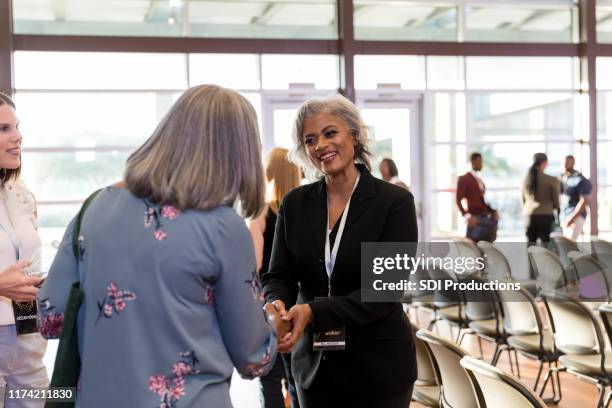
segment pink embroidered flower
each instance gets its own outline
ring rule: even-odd
[[[161,229],[156,229],[154,233],[154,237],[159,241],[160,241],[164,240],[167,236],[167,234]]]
[[[191,367],[187,364],[184,362],[178,362],[173,365],[172,371],[174,375],[178,377],[182,377],[187,374],[191,371]]]
[[[117,286],[114,282],[110,282],[109,286],[107,287],[108,295],[108,296],[112,298],[117,297],[120,291],[119,291]]]
[[[166,377],[161,374],[154,374],[149,379],[149,389],[158,395],[162,396],[168,392],[169,383]]]
[[[170,220],[177,218],[180,213],[180,210],[179,210],[174,207],[170,205],[165,205],[161,207],[161,216]]]
[[[114,312],[119,313],[125,310],[127,306],[127,301],[135,300],[136,296],[133,292],[125,290],[120,290],[117,284],[111,281],[107,287],[107,296],[102,301],[98,302],[99,313],[97,322],[101,317],[111,318]]]
[[[103,313],[105,317],[111,317],[113,312],[113,309],[111,305],[107,304],[106,303],[103,307]]]
[[[64,318],[64,314],[51,312],[46,315],[39,320],[39,330],[42,336],[48,339],[59,338]]]
[[[124,299],[122,298],[117,298],[114,303],[114,307],[117,312],[119,312],[123,311],[126,307],[126,303]]]
[[[183,396],[185,395],[185,389],[184,385],[182,386],[176,386],[170,391],[170,395],[174,398],[179,399]]]

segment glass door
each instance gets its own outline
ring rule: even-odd
[[[398,179],[408,186],[414,196],[419,230],[419,240],[426,240],[428,236],[426,226],[424,222],[423,189],[422,153],[419,135],[420,123],[420,102],[418,98],[412,98],[385,100],[375,97],[363,97],[358,100],[362,115],[370,131],[371,149],[373,154],[372,167],[372,173],[377,177],[381,177],[379,166],[384,158],[392,159],[398,168]]]

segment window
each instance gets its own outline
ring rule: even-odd
[[[125,162],[130,153],[147,139],[187,84],[185,57],[177,54],[58,53],[49,52],[17,52],[15,56],[16,103],[24,137],[22,178],[35,194],[39,205],[39,227],[45,244],[60,238],[67,223],[77,212],[81,202],[94,190],[116,182],[122,178]],[[39,75],[39,66],[45,66],[49,75]]]
[[[281,0],[267,1],[238,0],[232,1],[190,0],[188,8],[189,30],[189,36],[203,37],[275,38],[324,39],[337,39],[336,12],[336,0],[298,0],[289,2]]]
[[[379,84],[387,84],[398,85],[403,89],[425,89],[425,73],[424,58],[419,56],[380,56],[358,55],[355,58],[355,89],[377,89]]]
[[[514,42],[537,42],[572,43],[573,15],[577,10],[570,1],[551,2],[533,1],[510,5],[506,4],[478,4],[468,5],[465,10],[465,16],[465,41]]]
[[[384,2],[378,0],[354,0],[354,22],[355,38],[359,40],[434,41],[455,41],[457,37],[457,7],[451,3],[402,1]]]
[[[184,0],[70,0],[61,1],[36,0],[13,0],[14,29],[17,34],[74,35],[94,35],[159,36],[169,37],[182,35],[184,31],[184,16],[185,4]]]

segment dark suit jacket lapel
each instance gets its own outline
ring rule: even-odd
[[[351,198],[347,219],[345,227],[345,232],[349,229],[352,224],[357,221],[368,208],[369,204],[369,199],[375,195],[375,183],[374,178],[369,171],[365,169],[361,169],[361,174],[359,182]]]
[[[325,237],[327,225],[327,197],[324,178],[317,182],[313,183],[307,196],[309,200],[307,204],[309,225],[313,236],[315,246],[321,258],[324,259],[324,253]]]

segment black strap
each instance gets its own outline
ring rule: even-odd
[[[94,199],[102,190],[101,188],[90,195],[84,202],[82,206],[77,215],[72,237],[72,245],[73,253],[78,265],[80,259],[79,252],[79,239],[81,227],[82,220],[84,216],[86,210]]]

